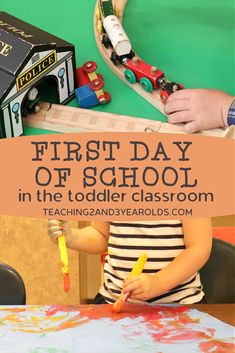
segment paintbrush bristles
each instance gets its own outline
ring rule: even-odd
[[[125,303],[126,302],[120,299],[119,299],[113,304],[112,309],[112,311],[115,313],[120,313],[122,310],[124,306]]]

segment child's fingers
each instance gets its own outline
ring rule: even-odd
[[[172,114],[171,113],[168,117],[168,122],[173,124],[176,123],[182,123],[186,122],[191,121],[192,117],[191,119],[191,113],[190,115],[189,111],[179,111],[181,112],[176,112]]]
[[[175,112],[182,111],[190,110],[190,101],[187,99],[176,99],[174,100],[170,100],[172,101],[166,103],[164,110],[166,114],[170,114]]]
[[[133,291],[140,287],[140,281],[138,280],[136,280],[132,282],[126,285],[126,283],[123,288],[124,293],[132,292]]]
[[[179,90],[170,95],[167,100],[167,104],[174,100],[181,99],[186,99],[190,98],[191,94],[191,90],[187,89],[182,89],[184,90]]]
[[[61,227],[62,226],[52,226],[48,228],[48,233],[49,237],[53,240],[57,239],[59,236],[63,235],[63,231]]]
[[[62,232],[63,231],[63,227],[59,226],[52,226],[48,227],[48,232],[51,236],[54,232],[61,231]]]
[[[139,280],[139,276],[137,274],[136,276],[129,278],[127,278],[124,280],[123,287],[124,288],[128,285]]]
[[[200,127],[197,121],[192,121],[188,123],[184,126],[184,128],[186,132],[191,134],[192,133],[196,132],[202,129],[202,127]]]
[[[137,290],[133,290],[130,295],[130,298],[135,299],[139,299],[143,298],[144,294],[144,291],[141,289],[135,289]]]
[[[55,238],[56,238],[63,235],[63,230],[59,229],[56,230],[56,228],[54,231],[50,231],[49,234],[50,237]]]
[[[57,241],[58,237],[59,237],[64,234],[63,233],[62,231],[57,231],[59,232],[54,232],[51,236],[50,238],[55,242]]]

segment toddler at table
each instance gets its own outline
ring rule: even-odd
[[[126,293],[130,292],[128,302],[137,303],[143,302],[154,303],[169,303],[192,304],[204,301],[204,294],[200,280],[200,276],[198,272],[206,262],[210,254],[212,241],[211,219],[204,218],[202,219],[168,220],[124,222],[92,222],[90,226],[79,229],[71,229],[68,223],[55,220],[50,220],[48,224],[48,234],[51,240],[56,243],[58,237],[64,234],[68,248],[91,254],[103,253],[107,252],[104,267],[104,281],[94,302],[98,304],[103,303],[114,303],[118,298],[122,290]],[[139,256],[143,252],[147,253],[148,259],[142,274],[129,278],[128,277]]]

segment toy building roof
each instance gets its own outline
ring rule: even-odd
[[[15,80],[15,76],[19,73],[28,59],[28,57],[39,51],[49,50],[54,48],[59,51],[70,50],[74,50],[74,46],[70,43],[46,32],[13,16],[4,12],[0,12],[0,41],[12,47],[7,56],[0,55],[0,100],[9,84]]]

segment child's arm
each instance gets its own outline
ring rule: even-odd
[[[50,220],[48,224],[48,235],[52,241],[57,243],[57,239],[60,235],[64,234],[66,241],[66,245],[71,249],[92,254],[107,252],[107,247],[109,235],[109,222],[92,222],[90,226],[85,227],[81,229],[71,229],[68,222],[61,222],[57,220]]]
[[[136,299],[145,300],[163,294],[173,288],[187,280],[192,276],[205,264],[209,257],[211,251],[212,241],[212,236],[211,219],[190,219],[182,221],[186,249],[167,266],[154,275],[142,274],[126,280],[123,288],[125,293],[131,292],[131,298]]]
[[[193,133],[202,130],[223,127],[228,126],[227,117],[228,119],[228,112],[234,98],[234,97],[222,91],[207,89],[183,89],[175,92],[169,97],[165,106],[165,113],[168,114],[168,123],[185,123],[184,128],[187,133]]]

